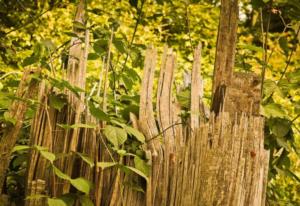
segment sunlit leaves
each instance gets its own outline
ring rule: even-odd
[[[261,112],[264,116],[268,118],[272,117],[285,118],[286,116],[286,114],[282,107],[278,104],[274,103],[272,103],[261,107]]]
[[[89,194],[89,192],[91,188],[92,184],[87,180],[83,178],[79,177],[80,178],[72,179],[71,178],[70,182],[72,185],[73,186],[78,190],[86,194]]]
[[[108,125],[104,128],[103,132],[105,136],[106,136],[108,140],[113,146],[117,148],[127,140],[127,135],[126,131],[122,128],[113,126],[112,125]]]

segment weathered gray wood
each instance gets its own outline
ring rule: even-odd
[[[192,77],[191,84],[191,111],[190,109],[191,117],[191,129],[194,130],[200,126],[200,105],[202,101],[201,99],[203,94],[202,80],[200,71],[201,67],[201,44],[199,44],[195,50],[194,55],[194,60],[192,70],[192,74],[191,79]]]
[[[221,8],[218,33],[217,42],[215,63],[214,68],[213,85],[213,89],[212,110],[218,113],[224,96],[223,97],[224,90],[230,83],[232,78],[235,56],[236,43],[238,20],[238,0],[221,0]]]

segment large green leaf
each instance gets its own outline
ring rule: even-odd
[[[145,162],[146,161],[137,156],[135,156],[134,159],[135,168],[142,172],[144,174],[148,177],[150,173],[150,165],[149,165]]]
[[[146,174],[139,170],[133,167],[129,166],[124,166],[124,168],[129,170],[144,178],[147,182],[148,180],[148,178]]]
[[[136,139],[142,143],[145,143],[145,138],[143,134],[136,129],[132,127],[125,125],[124,128],[128,134],[133,135]]]
[[[91,187],[92,183],[87,180],[81,177],[78,178],[69,180],[71,181],[69,182],[78,190],[86,194],[89,194]]]
[[[107,125],[104,129],[103,133],[107,138],[111,144],[112,144],[117,148],[127,140],[127,135],[126,131],[122,128],[113,126],[111,125]]]
[[[60,178],[65,180],[69,180],[70,182],[71,178],[71,177],[64,173],[56,167],[53,165],[52,166],[53,170],[55,174],[56,175]]]
[[[12,152],[16,152],[17,151],[30,149],[31,147],[27,145],[16,145],[16,147],[15,145],[12,151]]]

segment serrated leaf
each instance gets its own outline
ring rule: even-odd
[[[67,205],[63,200],[56,198],[49,198],[47,199],[48,205],[49,206],[67,206]]]
[[[97,167],[99,167],[103,170],[107,168],[112,167],[118,164],[119,163],[113,162],[97,162],[96,166],[97,164]]]
[[[89,194],[90,188],[91,190],[91,184],[92,186],[91,182],[90,182],[87,180],[81,177],[78,178],[69,180],[71,181],[70,182],[72,185],[73,186],[78,190],[86,194]]]
[[[104,128],[103,132],[104,134],[107,138],[110,143],[114,145],[113,146],[117,148],[127,140],[127,135],[126,131],[122,128],[109,125],[108,125]]]
[[[124,129],[125,129],[128,134],[133,135],[136,139],[142,143],[145,143],[145,138],[143,134],[136,129],[132,127],[125,125]]]
[[[88,164],[91,168],[95,166],[93,165],[95,165],[93,160],[88,156],[84,154],[77,152],[76,153],[82,160]]]
[[[27,145],[16,145],[16,147],[15,145],[12,151],[12,152],[16,152],[17,151],[30,149],[31,147]]]

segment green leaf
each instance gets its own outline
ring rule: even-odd
[[[56,198],[50,198],[46,199],[48,200],[48,206],[68,206],[63,200]]]
[[[53,164],[54,161],[56,157],[55,154],[52,153],[47,151],[39,151],[41,155],[42,156],[46,159],[48,160]]]
[[[274,119],[276,120],[272,121],[271,129],[272,133],[278,137],[285,137],[283,136],[287,135],[291,128],[291,125],[289,121],[284,119]]]
[[[25,58],[22,64],[23,67],[25,67],[33,64],[37,62],[39,58],[37,57],[38,56],[32,55],[29,57]]]
[[[78,29],[82,29],[85,30],[86,28],[86,27],[83,23],[76,21],[74,21],[73,24],[74,27]]]
[[[14,125],[16,124],[17,120],[13,117],[11,116],[9,112],[5,112],[3,116],[5,121],[10,123]]]
[[[87,180],[81,177],[78,178],[69,180],[71,181],[69,182],[78,190],[86,194],[89,194],[91,187],[92,183]]]
[[[93,104],[90,100],[89,104],[89,108],[90,112],[93,116],[99,120],[104,121],[109,121],[109,116],[99,108],[96,108],[94,104],[94,102]]]
[[[79,199],[82,206],[94,206],[93,202],[91,200],[87,195],[82,195],[84,196],[80,196]]]
[[[72,32],[65,32],[63,33],[71,37],[78,37],[78,35],[76,33]]]
[[[128,169],[140,176],[143,177],[147,182],[148,180],[148,179],[147,175],[143,173],[143,172],[133,167],[128,166],[124,166],[125,169]]]
[[[100,58],[100,56],[98,54],[94,53],[89,53],[88,56],[88,60],[96,60]]]
[[[50,106],[58,110],[58,111],[62,111],[61,110],[67,103],[67,101],[64,95],[62,94],[59,95],[51,94],[49,96],[49,102]]]
[[[285,55],[286,56],[288,56],[289,53],[288,42],[286,38],[280,38],[279,40],[279,44]]]
[[[17,151],[30,149],[31,147],[27,145],[16,145],[16,147],[15,145],[12,151],[12,152],[16,152]]]
[[[109,125],[107,125],[104,129],[103,133],[107,138],[111,144],[112,144],[117,148],[127,140],[127,135],[126,131],[122,128],[117,127]]]
[[[56,124],[60,127],[66,129],[82,128],[96,128],[97,125],[92,123],[85,124],[79,123],[71,125],[65,124]]]
[[[113,162],[97,162],[96,166],[97,164],[97,167],[99,167],[103,170],[107,168],[112,167],[118,164],[119,163]]]
[[[149,165],[145,162],[146,161],[137,156],[134,157],[135,168],[142,172],[144,174],[148,177],[150,173],[150,165]]]
[[[268,104],[261,107],[261,111],[262,115],[268,118],[273,117],[283,118],[287,116],[286,115],[285,112],[280,105],[275,103],[270,103],[272,104]]]
[[[82,160],[88,164],[91,168],[95,166],[93,165],[95,165],[93,160],[88,156],[84,154],[77,152],[76,153]]]
[[[70,193],[66,193],[59,197],[59,199],[63,200],[68,206],[74,206],[74,205],[76,198],[76,194]]]
[[[96,41],[93,46],[94,51],[98,54],[100,55],[106,52],[107,51],[107,47],[108,41],[104,39],[102,39],[97,41]]]
[[[124,44],[122,40],[123,39],[114,39],[113,42],[114,45],[120,53],[126,53],[125,45]]]
[[[145,143],[145,138],[143,134],[136,129],[132,127],[125,125],[124,129],[125,129],[127,133],[134,136],[135,138],[136,136],[136,139],[142,143]]]
[[[53,165],[52,166],[53,170],[55,174],[56,175],[60,178],[65,180],[69,180],[70,182],[71,178],[71,177],[64,173],[56,167]]]

